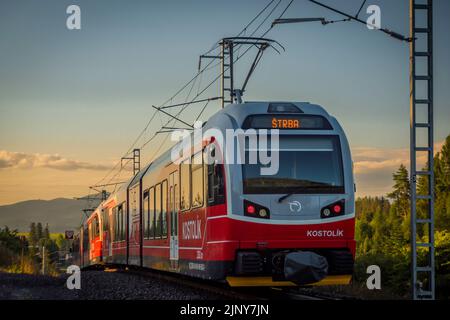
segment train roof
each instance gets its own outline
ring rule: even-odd
[[[205,124],[207,128],[209,123],[216,123],[214,120],[224,114],[225,114],[237,120],[243,121],[248,115],[268,113],[270,105],[293,105],[298,108],[299,112],[298,113],[323,116],[328,119],[332,118],[327,111],[321,106],[316,104],[312,104],[308,102],[277,101],[276,101],[249,101],[239,104],[230,104],[225,107],[214,114],[210,118]],[[167,162],[171,152],[170,149],[163,153],[153,161],[149,163],[137,173],[138,174],[128,180],[117,189],[115,193],[118,193],[137,184],[150,168],[154,169],[156,167]],[[113,192],[110,196],[111,197],[115,196]]]
[[[230,104],[215,114],[215,115],[222,112],[230,114],[240,113],[238,114],[242,115],[246,115],[258,113],[269,113],[269,106],[274,105],[294,105],[299,109],[299,113],[317,115],[321,115],[326,117],[330,117],[328,113],[322,106],[305,102],[278,101],[249,101],[239,104]],[[213,115],[211,118],[215,116]]]

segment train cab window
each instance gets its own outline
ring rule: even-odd
[[[148,191],[144,191],[143,200],[143,205],[142,224],[143,237],[144,239],[148,238],[149,228],[149,191],[147,190]]]
[[[203,174],[203,157],[201,152],[200,152],[192,156],[191,168],[192,186],[192,198],[191,202],[193,207],[201,207],[203,204],[204,175]]]
[[[189,161],[191,159],[185,159],[180,165],[180,211],[187,210],[191,207],[190,200],[191,177],[190,174],[190,166]]]
[[[155,235],[155,189],[153,186],[149,191],[149,210],[148,229],[148,233],[147,238],[150,239],[154,239]]]
[[[330,194],[345,193],[344,187],[342,155],[339,138],[338,136],[327,136],[323,135],[317,136],[303,136],[285,135],[280,136],[279,167],[277,172],[272,175],[261,175],[261,169],[268,166],[259,161],[255,164],[245,164],[242,166],[243,174],[243,188],[244,194],[281,194],[285,193],[308,194]]]
[[[167,222],[167,204],[168,200],[167,193],[167,184],[168,186],[167,180],[166,180],[162,182],[162,199],[161,216],[161,232],[162,238],[166,238],[167,236],[168,231]]]
[[[224,179],[223,174],[224,172],[223,165],[219,163],[206,164],[207,170],[207,183],[208,205],[214,205],[223,204],[225,201],[225,196]],[[212,148],[209,152],[212,157],[215,157],[215,149],[213,145],[210,147]],[[204,157],[208,156],[206,148],[204,152]]]
[[[161,197],[161,184],[157,184],[155,188],[155,216],[156,220],[155,231],[155,238],[161,238],[161,230],[162,232],[161,223],[161,219],[162,221],[161,215],[162,211],[161,204],[162,204]]]

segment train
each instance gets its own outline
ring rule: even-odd
[[[345,285],[351,282],[355,256],[355,186],[350,148],[345,133],[338,121],[319,105],[306,102],[269,102],[232,103],[214,114],[200,128],[204,134],[199,139],[193,131],[142,169],[101,203],[83,224],[75,238],[73,249],[74,263],[84,268],[102,265],[116,265],[151,269],[227,283],[233,287],[264,286],[290,286]]]

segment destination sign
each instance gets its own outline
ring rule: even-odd
[[[246,129],[252,128],[256,129],[260,129],[305,130],[333,130],[330,124],[324,117],[317,115],[275,115],[267,114],[265,115],[256,115],[247,117],[243,124],[243,128]]]

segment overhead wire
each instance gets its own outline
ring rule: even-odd
[[[192,84],[185,101],[188,100],[196,81],[200,77],[202,77],[204,72],[220,64],[220,62],[212,66],[213,60],[212,60],[198,71],[196,75],[184,85],[174,94],[159,106],[163,106],[170,102],[182,92],[190,85]],[[151,117],[127,151],[122,157],[123,158],[129,155],[138,142],[147,131],[154,118],[159,113],[156,109]],[[238,34],[239,36],[247,32],[248,29],[276,0],[271,0]],[[202,94],[214,83],[220,78],[221,74],[208,84],[204,89],[200,91],[200,80],[195,97],[189,102],[177,113],[176,117],[178,117],[192,101]],[[266,16],[260,24],[255,28],[251,34],[251,36],[255,34],[264,23],[272,14],[277,7],[278,7],[282,0],[279,0],[278,2]],[[100,184],[101,182],[105,181],[108,176],[117,169],[118,165],[123,161],[119,160],[103,178],[99,180],[96,184]],[[155,133],[151,138],[147,140],[141,145],[141,149],[145,148],[156,136]],[[124,166],[122,164],[119,171],[108,180],[108,184],[123,171]],[[207,53],[211,52],[218,48],[219,44],[217,42]],[[243,54],[237,57],[236,61],[237,61],[248,52],[250,48],[248,48]],[[284,13],[294,0],[291,1],[283,12]],[[208,104],[199,112],[203,113]],[[170,119],[166,124],[166,125],[170,123],[175,119]]]
[[[213,84],[222,76],[222,73],[216,77],[202,90],[198,93],[197,94],[191,101],[193,101],[206,91]],[[270,17],[274,11],[279,5],[281,2],[281,0],[279,0],[277,4],[270,12],[263,21],[267,21],[268,17]],[[291,5],[292,4],[294,0],[291,0],[286,7],[282,12],[279,17],[280,18],[282,17]],[[241,55],[236,58],[235,62],[236,62],[242,58],[252,47],[248,47]],[[178,117],[185,109],[189,104],[187,104],[176,113],[174,117]],[[157,136],[155,135],[148,140],[150,141],[146,141],[141,148],[142,149],[143,148]],[[262,25],[261,22],[256,29],[252,32],[251,36],[253,36]],[[273,27],[271,26],[270,28],[263,33],[262,38],[263,37],[268,34]],[[168,122],[174,121],[176,120],[172,119]],[[227,69],[223,70],[226,71]]]

